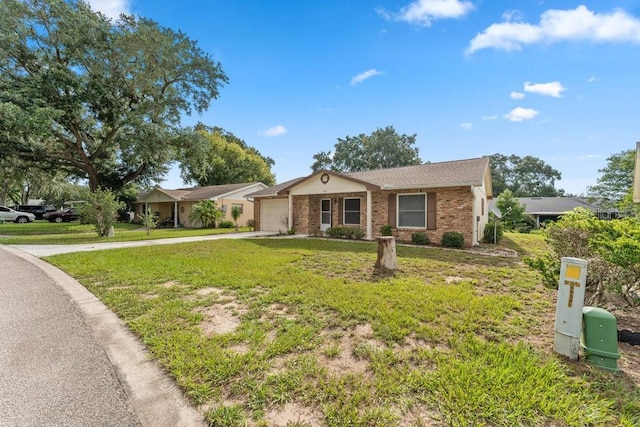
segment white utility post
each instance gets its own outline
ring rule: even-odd
[[[580,345],[580,339],[582,327],[582,320],[588,261],[577,258],[563,257],[561,260],[561,265],[555,322],[554,350],[558,353],[568,357],[572,360],[578,360]]]

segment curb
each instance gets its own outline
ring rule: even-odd
[[[18,249],[3,245],[4,249],[39,268],[55,281],[57,286],[63,289],[80,310],[96,341],[103,349],[108,359],[116,369],[118,377],[142,426],[166,427],[179,426],[185,427],[206,425],[203,417],[184,396],[173,380],[165,372],[157,361],[152,360],[151,355],[141,342],[113,312],[78,282],[56,267]]]

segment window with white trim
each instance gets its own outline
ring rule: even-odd
[[[360,205],[360,198],[344,198],[344,225],[360,225],[360,212],[361,214]]]
[[[411,228],[426,228],[426,195],[424,192],[419,194],[398,194],[398,206],[397,210],[398,214],[398,227]]]

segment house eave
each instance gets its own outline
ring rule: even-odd
[[[428,184],[403,185],[383,184],[379,189],[386,190],[400,190],[407,189],[412,190],[412,189],[435,188],[442,188],[465,187],[478,187],[482,185],[482,183],[476,182],[461,182],[457,183]]]

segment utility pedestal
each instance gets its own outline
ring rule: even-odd
[[[618,372],[617,361],[620,357],[618,350],[617,323],[614,315],[603,309],[595,307],[584,307],[583,312],[583,321],[582,346],[588,362],[600,367],[614,372]]]
[[[582,318],[588,261],[577,258],[563,257],[561,260],[561,266],[555,322],[554,349],[556,352],[567,357],[571,360],[576,361],[579,357],[581,331],[582,329]]]

